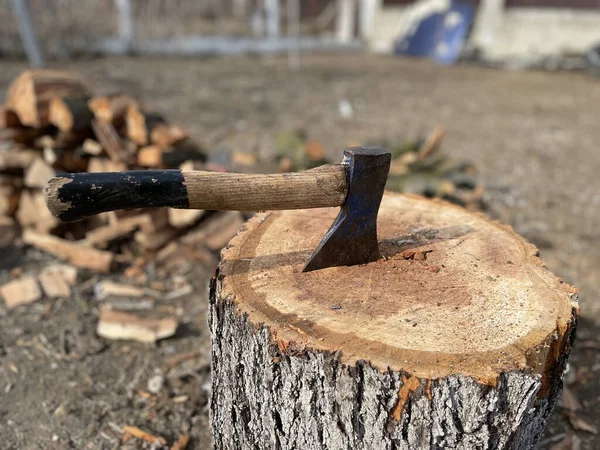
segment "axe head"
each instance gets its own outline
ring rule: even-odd
[[[337,217],[328,231],[304,267],[302,271],[306,272],[336,266],[345,266],[363,264],[380,259],[377,237],[377,216],[386,183],[390,165],[391,155],[388,151],[378,148],[352,147],[344,150],[344,159],[342,164],[346,165],[348,176],[348,193]]]

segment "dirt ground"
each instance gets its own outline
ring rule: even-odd
[[[448,127],[442,150],[474,163],[488,189],[486,196],[491,215],[510,225],[541,248],[541,255],[551,270],[580,289],[581,318],[566,380],[570,389],[582,405],[576,415],[599,427],[600,423],[600,175],[599,80],[579,73],[546,73],[501,71],[471,66],[440,67],[428,62],[377,56],[303,56],[299,72],[289,72],[285,58],[175,59],[102,59],[73,62],[62,66],[83,73],[96,81],[100,90],[125,90],[166,115],[172,122],[187,126],[208,149],[224,143],[236,149],[258,149],[266,156],[274,151],[276,131],[301,126],[336,158],[348,141],[402,140],[426,134],[438,123]],[[207,404],[210,376],[209,336],[206,323],[207,283],[213,268],[199,264],[186,275],[193,281],[195,292],[170,304],[185,322],[176,335],[153,346],[104,340],[94,335],[98,307],[86,282],[69,301],[52,305],[46,301],[9,312],[0,304],[0,449],[97,449],[142,448],[137,440],[120,445],[122,425],[134,425],[164,437],[171,443],[186,432],[193,436],[188,449],[210,447]],[[600,449],[600,435],[573,428],[561,407],[557,407],[539,449],[548,449],[573,432],[582,449]],[[32,272],[52,258],[17,244],[3,251],[0,260],[0,283],[8,279],[14,266]],[[23,63],[0,61],[0,91],[4,92],[9,81],[26,67]],[[164,388],[150,401],[137,395],[157,373],[165,377]],[[168,370],[169,357],[194,350],[197,355]],[[339,102],[348,101],[352,107],[352,117],[341,117]],[[172,398],[188,398],[177,404]]]

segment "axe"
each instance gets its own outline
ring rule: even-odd
[[[353,147],[344,150],[344,158],[341,164],[325,165],[303,172],[263,175],[171,170],[149,170],[106,173],[80,173],[62,174],[50,180],[44,190],[45,200],[50,211],[63,222],[73,222],[99,213],[116,210],[152,207],[168,207],[188,209],[257,211],[264,210],[299,209],[341,206],[340,212],[304,267],[303,272],[338,266],[364,264],[380,258],[377,237],[377,216],[389,170],[391,155],[385,150],[377,148]]]

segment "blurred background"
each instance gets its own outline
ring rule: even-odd
[[[71,225],[58,224],[47,212],[40,191],[49,178],[59,172],[176,168],[263,173],[301,170],[340,160],[343,147],[360,144],[385,146],[394,156],[387,189],[441,198],[509,224],[538,247],[549,270],[580,289],[581,317],[562,398],[538,447],[542,449],[600,449],[600,247],[600,126],[600,1],[596,0],[168,0],[0,0],[0,249],[0,416],[0,435],[7,448],[150,448],[153,438],[193,448],[209,448],[210,340],[206,323],[207,287],[220,251],[252,212],[136,211],[106,214]],[[123,322],[136,324],[125,334],[120,327]],[[151,437],[138,438],[141,429]]]

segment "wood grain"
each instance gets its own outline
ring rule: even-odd
[[[182,173],[188,193],[190,209],[255,211],[285,209],[315,208],[329,206],[339,206],[343,204],[347,191],[346,171],[342,165],[327,165],[304,172],[262,175],[248,174],[218,173],[195,171]]]

